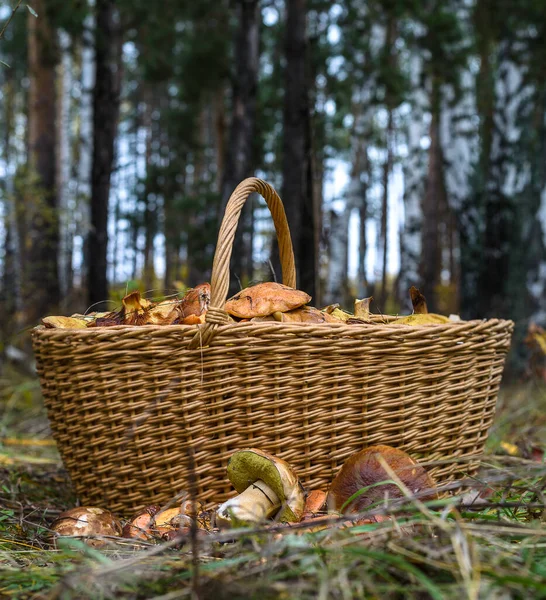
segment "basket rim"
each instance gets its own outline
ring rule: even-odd
[[[328,334],[337,333],[344,337],[359,337],[363,334],[389,334],[406,338],[435,337],[446,335],[452,338],[472,331],[484,333],[512,332],[515,325],[511,319],[479,319],[441,324],[422,324],[418,326],[402,324],[396,324],[396,316],[391,322],[353,323],[290,323],[273,321],[255,322],[234,322],[219,326],[216,332],[218,336],[236,331],[242,334],[250,334],[283,331],[284,333],[323,337]],[[171,325],[125,325],[102,327],[74,328],[49,328],[42,325],[35,326],[31,331],[31,336],[43,338],[86,337],[93,338],[97,337],[110,338],[123,334],[123,337],[160,334],[167,335],[175,332],[182,333],[184,338],[190,335],[195,335],[206,324],[186,325],[179,324]]]

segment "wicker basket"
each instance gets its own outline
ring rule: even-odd
[[[267,183],[254,178],[243,181],[231,196],[221,228],[212,271],[212,303],[203,326],[122,326],[73,330],[34,328],[33,343],[49,418],[62,457],[81,502],[106,507],[125,515],[147,504],[165,502],[190,485],[187,474],[194,473],[200,499],[207,504],[221,502],[234,493],[226,477],[227,460],[236,449],[258,446],[291,462],[307,489],[326,488],[345,458],[369,444],[382,443],[400,447],[423,461],[445,460],[430,471],[440,482],[471,474],[477,466],[466,459],[481,454],[494,411],[506,353],[514,324],[504,320],[472,321],[455,324],[414,327],[381,323],[368,325],[259,323],[229,323],[223,309],[229,284],[229,264],[235,231],[242,207],[251,192],[259,192],[266,199],[276,226],[285,284],[296,287],[292,247],[283,206],[275,191]]]

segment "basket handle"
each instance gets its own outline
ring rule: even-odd
[[[205,324],[190,342],[189,347],[193,349],[202,346],[208,345],[218,325],[227,324],[228,316],[224,309],[229,287],[229,270],[230,262],[236,230],[243,206],[251,193],[258,192],[263,196],[272,215],[278,241],[283,283],[292,288],[296,288],[296,271],[291,238],[284,207],[280,198],[272,186],[258,178],[252,177],[244,180],[237,186],[229,199],[221,225],[214,257],[211,280],[211,302],[205,318]]]

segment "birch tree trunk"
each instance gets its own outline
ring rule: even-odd
[[[4,202],[4,256],[0,296],[1,313],[3,317],[0,321],[0,338],[5,341],[10,337],[16,326],[17,313],[21,310],[21,295],[20,280],[22,269],[13,182],[14,171],[12,163],[14,159],[11,148],[15,117],[15,84],[13,73],[10,69],[5,69],[3,90],[4,96],[4,121],[5,133],[3,143],[3,160],[5,168],[5,177],[3,182]]]
[[[76,205],[73,217],[75,230],[80,238],[83,251],[83,258],[78,276],[78,282],[85,288],[88,280],[87,267],[89,263],[89,247],[85,242],[88,238],[90,230],[90,207],[93,141],[93,91],[95,79],[95,62],[94,49],[95,15],[91,6],[91,0],[88,0],[88,12],[84,21],[84,29],[81,41],[80,59],[81,63],[80,77],[79,130],[77,139],[79,160],[77,166],[76,187],[74,197]]]
[[[73,285],[73,270],[72,266],[74,231],[74,223],[73,218],[75,202],[71,185],[72,161],[71,110],[71,96],[73,85],[73,64],[71,50],[71,37],[64,31],[59,31],[59,43],[61,54],[61,59],[59,67],[59,84],[58,88],[60,96],[59,103],[58,134],[58,162],[57,185],[59,197],[60,236],[59,257],[60,287],[64,313],[68,308]]]
[[[411,89],[410,97],[411,111],[407,128],[407,134],[408,155],[403,164],[404,184],[404,221],[400,236],[400,271],[397,282],[397,293],[402,313],[411,310],[411,303],[408,293],[409,288],[413,285],[417,287],[422,286],[419,271],[422,245],[421,234],[423,217],[422,204],[425,193],[425,185],[427,169],[427,156],[421,145],[423,139],[426,135],[425,115],[429,109],[429,98],[421,83],[423,65],[421,56],[415,53],[411,56],[409,65]]]

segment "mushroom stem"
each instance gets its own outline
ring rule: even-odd
[[[218,508],[216,516],[216,523],[218,527],[228,527],[242,523],[263,521],[272,515],[281,506],[281,502],[274,490],[262,480],[258,480],[252,484],[237,496],[226,501]]]

